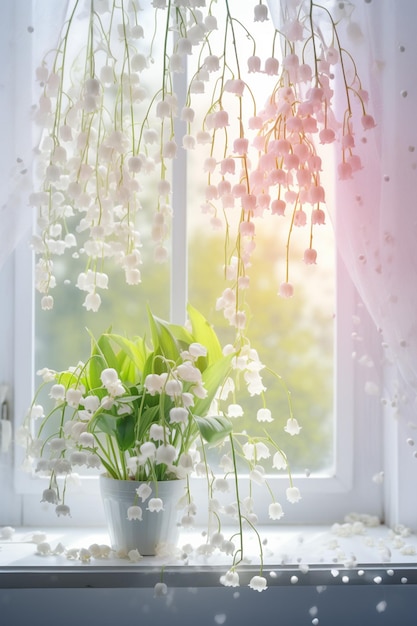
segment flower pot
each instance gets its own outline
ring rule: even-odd
[[[155,555],[159,544],[165,544],[175,546],[178,540],[179,532],[178,521],[179,515],[178,502],[185,493],[186,480],[177,480],[156,482],[145,482],[152,488],[152,494],[143,502],[138,496],[136,490],[145,483],[131,480],[118,480],[102,475],[100,479],[100,487],[109,534],[113,549],[126,552],[136,549],[143,556]],[[150,511],[148,505],[150,498],[160,498],[163,503],[163,509],[159,511]],[[140,506],[142,519],[128,519],[128,509],[133,506]]]

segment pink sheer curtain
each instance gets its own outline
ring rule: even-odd
[[[414,25],[417,19],[417,4],[411,0],[404,0],[400,3],[384,0],[366,2],[357,0],[352,18],[357,26],[348,25],[344,32],[347,42],[353,44],[359,72],[370,91],[370,106],[377,123],[377,128],[356,138],[364,166],[351,180],[336,182],[334,214],[336,225],[337,245],[362,299],[381,333],[385,362],[392,365],[384,383],[390,382],[390,402],[407,405],[408,419],[414,419],[413,412],[408,409],[415,404],[417,389],[417,123],[416,119],[417,99],[416,76],[417,42]]]
[[[414,493],[417,487],[417,86],[416,78],[417,68],[417,3],[413,0],[355,0],[342,2],[317,2],[329,8],[337,19],[338,12],[345,14],[338,27],[342,45],[352,52],[363,86],[369,93],[369,111],[374,117],[378,127],[364,132],[356,130],[355,143],[364,167],[349,180],[338,180],[335,170],[333,180],[333,197],[327,193],[328,207],[335,229],[338,250],[364,304],[380,334],[382,347],[377,356],[361,353],[362,361],[369,369],[369,392],[375,395],[375,401],[383,403],[385,438],[384,460],[386,508],[387,520],[389,524],[403,523],[417,530],[417,518]],[[269,4],[271,17],[276,25],[280,23],[282,6],[295,13],[300,0],[284,0],[278,3],[271,0]],[[343,87],[338,76],[335,89]],[[355,120],[355,128],[361,128],[360,120]]]
[[[371,108],[378,125],[372,132],[357,138],[364,167],[352,180],[336,182],[333,208],[338,249],[365,305],[380,332],[382,355],[371,372],[379,386],[373,390],[384,407],[384,464],[385,479],[384,484],[386,521],[391,525],[401,523],[417,531],[417,513],[415,503],[417,484],[417,118],[417,86],[416,82],[417,42],[415,27],[417,20],[417,5],[414,0],[395,2],[391,0],[356,0],[351,22],[344,32],[347,43],[353,44],[360,75],[369,87]]]

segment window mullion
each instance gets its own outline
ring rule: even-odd
[[[182,146],[178,146],[177,157],[173,160],[172,171],[172,208],[173,212],[172,225],[172,237],[171,284],[170,313],[171,321],[178,324],[183,324],[186,317],[186,305],[188,298],[188,253],[187,230],[187,152]],[[175,72],[173,76],[173,89],[180,107],[187,94],[187,73],[186,68],[183,73]],[[179,116],[174,119],[175,136],[180,137],[186,132],[186,122],[182,121]]]

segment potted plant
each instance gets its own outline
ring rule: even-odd
[[[157,518],[165,520],[159,529],[164,536],[170,528],[175,530],[177,520],[172,512],[165,512],[169,491],[175,488],[174,510],[181,496],[190,498],[186,479],[200,461],[197,445],[201,442],[213,444],[225,438],[231,431],[231,424],[227,417],[211,414],[210,407],[230,374],[233,354],[223,355],[217,335],[201,314],[189,305],[190,329],[165,323],[149,312],[149,336],[129,338],[108,332],[96,339],[91,336],[91,354],[87,361],[60,372],[42,369],[43,382],[38,393],[48,384],[53,407],[45,413],[35,396],[29,415],[40,423],[35,430],[41,457],[36,470],[50,473],[49,487],[44,490],[42,500],[54,504],[58,515],[70,515],[70,509],[65,500],[65,478],[75,466],[100,467],[106,472],[101,477],[101,487],[114,545],[127,550],[137,548],[141,554],[154,554],[157,543],[163,539],[155,535],[149,540],[149,531],[158,529],[155,519],[148,523],[148,534],[144,530],[145,523],[140,525],[124,522],[148,520],[151,512],[162,513]],[[120,491],[121,484],[123,492],[121,505],[116,504],[115,491]],[[64,476],[64,487],[60,487],[60,476]]]
[[[238,580],[237,567],[241,561],[244,525],[255,530],[256,523],[249,500],[244,502],[239,493],[237,458],[243,459],[254,483],[265,482],[262,460],[273,456],[273,468],[288,470],[290,483],[286,495],[290,502],[297,502],[301,495],[293,484],[285,454],[266,433],[261,437],[233,428],[232,417],[239,405],[228,400],[235,378],[243,374],[247,384],[244,391],[252,395],[260,394],[262,387],[260,373],[262,366],[255,352],[246,345],[237,350],[230,345],[222,347],[215,331],[200,312],[188,305],[189,325],[180,326],[164,322],[149,312],[149,335],[130,338],[108,332],[97,338],[91,337],[91,353],[88,360],[58,373],[45,367],[38,372],[43,379],[33,399],[25,422],[27,453],[36,473],[49,476],[49,484],[42,494],[42,501],[54,505],[58,516],[70,516],[70,508],[66,501],[66,481],[73,471],[82,466],[104,470],[100,477],[103,499],[113,545],[127,555],[132,549],[143,555],[155,554],[159,543],[175,542],[177,526],[190,526],[196,511],[189,481],[192,472],[207,479],[208,545],[219,546],[221,524],[219,511],[213,507],[215,489],[222,491],[228,477],[234,478],[235,490],[227,512],[237,525],[238,546],[222,537],[222,549],[232,556],[232,567],[223,581],[225,585],[236,585]],[[206,448],[222,444],[226,439],[229,447],[221,450],[220,468],[224,478],[209,467]],[[280,520],[284,511],[271,492],[270,518]],[[263,405],[257,416],[259,422],[271,422],[270,411]],[[291,415],[286,428],[292,435],[299,432],[298,422]],[[39,398],[45,388],[49,389],[49,410],[40,403]],[[168,496],[174,487],[173,508],[168,510]],[[176,509],[184,509],[179,519]]]

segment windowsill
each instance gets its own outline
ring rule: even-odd
[[[60,529],[54,528],[43,531],[53,552],[60,543],[66,550],[59,554],[40,555],[33,539],[38,530],[30,528],[19,528],[9,540],[0,538],[0,588],[20,588],[153,587],[161,578],[161,570],[165,571],[162,579],[171,587],[208,587],[219,586],[219,579],[230,567],[232,557],[216,552],[209,556],[193,555],[184,560],[181,554],[174,556],[145,557],[138,562],[133,562],[112,552],[105,558],[79,559],[79,550],[95,544],[110,545],[107,533],[104,528]],[[393,531],[384,526],[366,527],[361,534],[352,534],[353,526],[344,526],[344,535],[326,526],[283,526],[279,528],[262,528],[262,537],[268,541],[264,546],[264,572],[269,586],[292,585],[385,584],[417,584],[417,536]],[[248,537],[245,552],[245,565],[239,567],[241,584],[247,584],[251,576],[259,573],[259,547],[254,537]],[[198,529],[181,534],[178,546],[204,544],[205,539]]]

